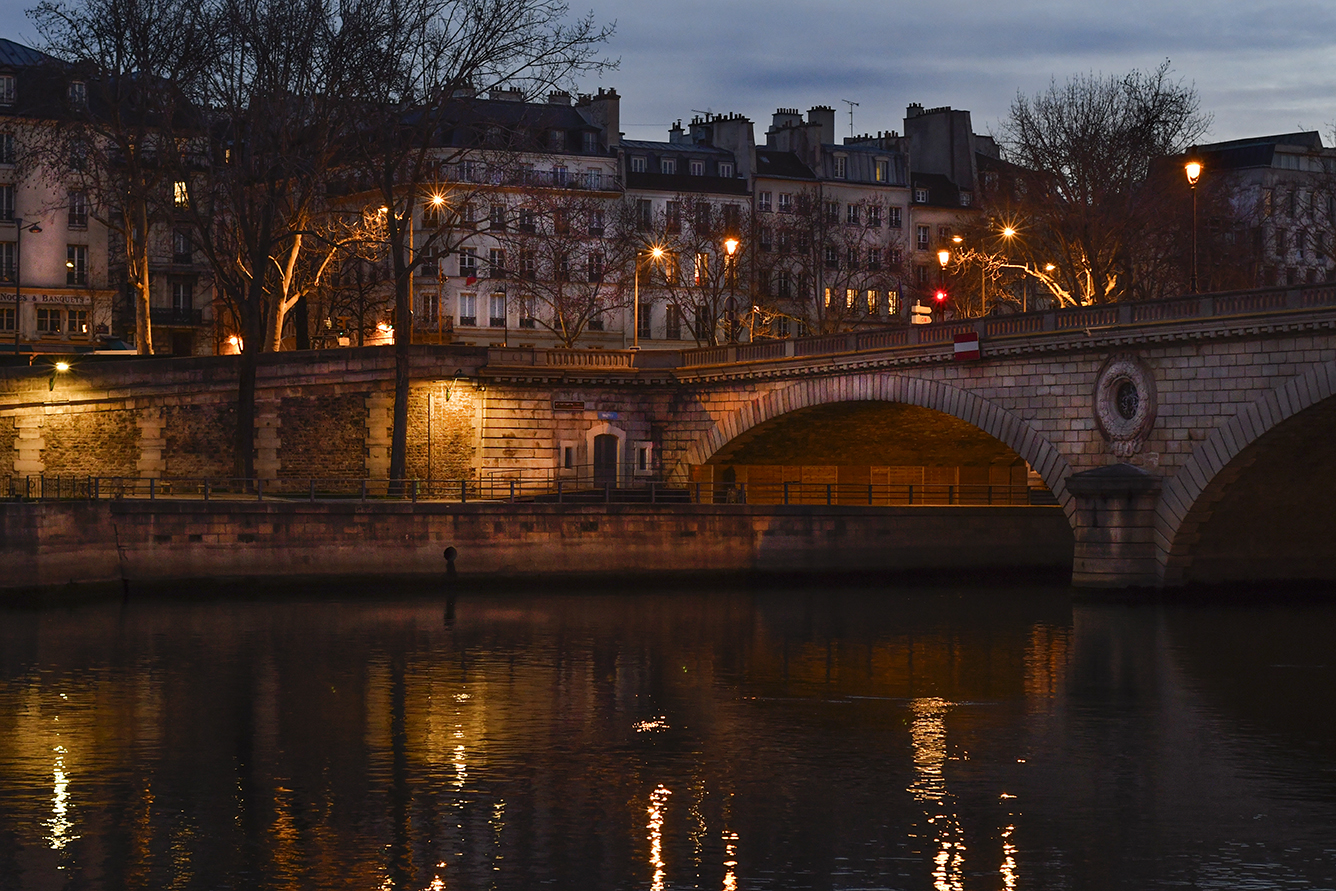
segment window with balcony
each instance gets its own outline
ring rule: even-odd
[[[476,326],[476,305],[477,297],[476,293],[470,292],[462,292],[459,296],[458,304],[459,314],[459,325],[467,327]]]
[[[526,295],[519,298],[518,305],[518,324],[520,328],[527,328],[531,329],[536,327],[537,298],[530,295]]]
[[[507,317],[506,296],[504,292],[493,292],[489,298],[489,327],[507,327]]]
[[[584,185],[586,189],[593,190],[600,190],[603,186],[603,171],[599,168],[587,168],[584,175]]]
[[[67,285],[86,285],[88,281],[88,249],[86,245],[67,245]]]

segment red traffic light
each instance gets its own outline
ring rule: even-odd
[[[948,296],[946,290],[939,290],[935,292],[934,298],[937,302],[942,303],[946,301]]]

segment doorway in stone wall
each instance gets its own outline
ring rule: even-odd
[[[599,434],[594,437],[593,444],[593,471],[595,486],[616,485],[617,479],[618,437],[611,434]]]

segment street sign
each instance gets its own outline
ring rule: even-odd
[[[911,324],[927,324],[931,323],[931,307],[920,304],[916,302],[911,308],[912,311]]]
[[[972,331],[956,334],[954,340],[954,358],[959,361],[970,360],[976,360],[980,358],[979,338],[977,332]]]

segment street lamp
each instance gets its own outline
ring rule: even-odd
[[[735,302],[734,292],[736,280],[736,268],[734,264],[734,255],[740,243],[736,237],[729,237],[724,242],[727,258],[725,262],[725,278],[729,288],[727,307],[728,342],[735,343],[737,334]]]
[[[634,260],[633,285],[633,344],[631,348],[634,352],[639,350],[639,309],[640,303],[638,295],[638,279],[641,256],[648,256],[654,261],[658,261],[663,257],[665,252],[662,247],[655,245],[647,251],[637,251]]]
[[[15,217],[13,221],[16,227],[16,233],[14,259],[15,303],[14,328],[14,351],[16,359],[20,350],[21,280],[21,254],[20,247],[22,234],[25,230],[34,234],[39,234],[43,231],[38,223],[33,223],[26,226],[21,218]]]
[[[49,380],[49,391],[53,391],[57,375],[67,373],[70,369],[70,365],[67,361],[59,360],[54,364],[51,376]]]
[[[1197,224],[1197,209],[1196,186],[1203,168],[1202,163],[1198,160],[1195,145],[1188,153],[1184,169],[1192,194],[1192,247],[1190,293],[1198,293]]]

